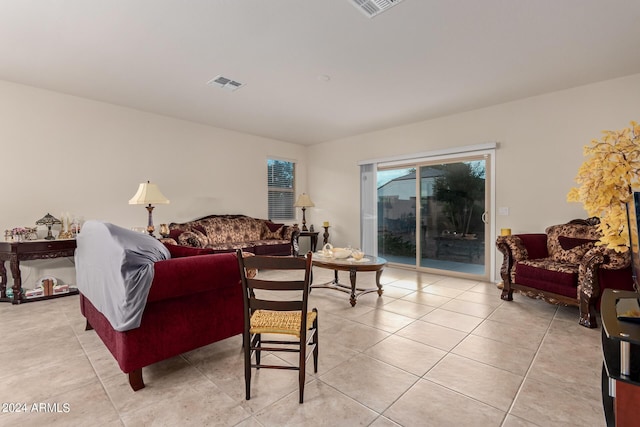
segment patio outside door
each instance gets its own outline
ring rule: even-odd
[[[410,167],[378,170],[378,253],[392,262],[413,265],[426,270],[443,270],[485,279],[488,275],[487,238],[489,234],[489,226],[486,220],[488,185],[486,174],[488,158],[479,156],[443,162],[424,163]]]

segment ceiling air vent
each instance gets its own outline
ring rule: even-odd
[[[353,5],[367,16],[371,18],[385,11],[394,6],[403,0],[349,0]]]
[[[208,85],[213,86],[218,86],[222,88],[230,91],[234,91],[245,85],[241,83],[225,77],[219,75],[213,79],[207,82]]]

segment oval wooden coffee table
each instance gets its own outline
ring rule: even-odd
[[[380,281],[380,277],[387,262],[384,258],[367,255],[360,261],[356,261],[352,258],[342,259],[336,259],[322,256],[318,254],[313,254],[312,261],[312,265],[316,267],[330,269],[334,270],[334,280],[321,284],[311,285],[311,288],[326,288],[336,290],[350,294],[350,302],[351,306],[355,306],[357,301],[357,297],[372,292],[377,291],[378,295],[382,297],[383,291]],[[356,272],[376,272],[376,284],[377,288],[358,288],[356,285]],[[342,284],[338,281],[338,271],[348,271],[350,276],[350,285]]]

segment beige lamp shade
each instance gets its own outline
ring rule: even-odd
[[[129,204],[169,204],[170,202],[161,192],[156,184],[153,184],[148,181],[147,183],[142,183],[140,184],[136,193],[129,201]]]
[[[306,193],[302,193],[298,198],[293,206],[296,207],[300,207],[304,208],[309,207],[314,207],[315,205],[308,195]]]
[[[302,231],[308,231],[306,226],[306,222],[305,211],[307,207],[314,207],[315,205],[311,199],[306,193],[302,193],[298,198],[293,206],[302,208],[303,217],[302,222]]]

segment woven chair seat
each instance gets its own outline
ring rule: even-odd
[[[274,333],[294,335],[299,338],[301,326],[301,311],[284,311],[256,310],[251,317],[250,323],[251,327],[249,331],[253,334]],[[311,329],[317,313],[312,311],[307,313],[307,329]]]

